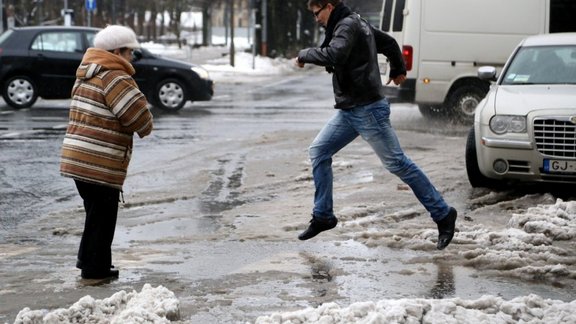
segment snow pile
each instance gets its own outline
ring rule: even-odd
[[[195,57],[214,56],[206,64],[202,64],[202,67],[209,71],[211,75],[226,73],[228,78],[232,75],[242,74],[257,75],[277,75],[297,70],[292,60],[280,57],[274,58],[264,57],[260,55],[254,55],[245,51],[239,46],[234,56],[234,67],[230,63],[229,50],[225,48],[216,46],[209,46],[197,48],[192,50],[186,47],[180,48],[175,45],[166,45],[150,42],[141,45],[156,55],[187,61],[193,56]]]
[[[281,74],[293,71],[296,69],[291,60],[283,58],[275,58],[275,59],[259,56],[253,56],[252,54],[244,52],[238,52],[235,54],[234,67],[230,63],[230,58],[227,56],[220,58],[211,60],[208,64],[203,64],[203,67],[207,69],[212,74],[216,72],[230,72],[247,74],[262,74],[266,75],[277,74]]]
[[[59,323],[116,323],[120,324],[141,323],[168,323],[179,318],[179,312],[180,302],[171,291],[162,286],[154,288],[149,284],[144,284],[141,293],[121,291],[116,293],[110,297],[102,300],[96,300],[89,295],[82,298],[67,309],[57,309],[51,312],[44,310],[32,310],[25,308],[19,312],[15,320],[14,324]]]
[[[481,222],[469,221],[462,215],[458,219],[454,238],[447,252],[451,254],[452,261],[486,272],[519,278],[523,280],[535,280],[553,283],[576,279],[576,260],[571,243],[576,237],[576,201],[564,201],[558,198],[555,203],[527,208],[524,213],[513,214],[505,228],[491,229]],[[394,248],[430,251],[434,251],[437,234],[437,230],[428,223],[419,221],[420,213],[416,210],[406,210],[383,216],[378,214],[378,210],[362,209],[364,210],[348,210],[342,214],[348,231],[354,239],[370,247],[383,245]],[[412,226],[398,225],[405,222],[413,222]]]
[[[186,59],[188,48],[180,48],[175,45],[165,45],[157,43],[151,42],[147,42],[140,45],[145,48],[154,54],[178,59],[182,60]]]
[[[190,61],[198,64],[197,59],[204,58],[207,62],[200,65],[209,72],[211,79],[217,82],[243,82],[255,77],[260,77],[274,75],[288,74],[298,70],[291,59],[281,58],[270,58],[252,54],[244,51],[239,47],[234,56],[234,67],[230,63],[229,50],[225,48],[216,46],[211,46],[196,48],[192,50],[187,47],[179,48],[174,45],[166,45],[148,42],[141,45],[156,55],[186,61]],[[312,68],[310,64],[307,69]]]
[[[559,199],[552,205],[540,205],[529,208],[524,214],[513,214],[506,229],[494,232],[478,226],[469,226],[462,222],[458,225],[459,231],[456,235],[454,242],[458,244],[470,244],[476,248],[462,250],[458,253],[466,259],[465,264],[479,269],[494,270],[527,280],[540,280],[557,281],[563,278],[570,279],[576,279],[576,259],[571,252],[571,246],[561,243],[576,238],[576,202],[572,201],[565,202]]]
[[[554,240],[571,240],[576,238],[576,201],[563,202],[560,198],[555,205],[540,205],[536,207],[529,208],[526,214],[514,214],[509,223],[509,226],[521,229],[528,233],[540,233]]]
[[[535,295],[531,295],[506,301],[499,297],[485,296],[475,300],[465,300],[458,298],[442,300],[426,299],[414,299],[382,300],[378,302],[358,302],[344,308],[339,307],[336,303],[326,303],[317,308],[309,308],[299,311],[274,314],[257,318],[255,324],[276,324],[317,323],[328,324],[343,323],[456,323],[488,323],[492,324],[503,323],[576,323],[576,314],[572,311],[576,306],[576,301],[568,303],[547,299]]]

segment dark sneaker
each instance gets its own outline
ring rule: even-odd
[[[297,237],[301,240],[307,240],[314,237],[318,234],[323,231],[329,230],[333,228],[337,225],[338,221],[336,218],[325,219],[318,219],[313,217],[308,228]]]
[[[455,225],[457,217],[457,212],[455,208],[451,207],[450,206],[450,210],[447,216],[443,219],[437,222],[438,231],[439,233],[437,245],[437,250],[442,250],[448,246],[453,238],[455,231]]]
[[[110,269],[108,270],[102,271],[98,271],[82,270],[81,273],[81,277],[84,279],[99,279],[114,278],[118,278],[119,276],[119,271],[115,269]]]

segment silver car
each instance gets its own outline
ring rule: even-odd
[[[485,66],[478,69],[479,77],[486,80],[496,81],[486,96],[478,106],[475,115],[474,126],[469,134],[466,146],[466,167],[469,180],[473,187],[500,187],[512,181],[576,183],[576,33],[559,33],[528,37],[520,43],[508,60],[499,78],[495,67]]]

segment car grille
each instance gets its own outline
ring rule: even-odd
[[[530,166],[529,162],[526,161],[508,160],[507,159],[509,172],[520,173],[530,173]]]
[[[542,154],[553,157],[568,158],[576,158],[576,125],[569,121],[554,119],[534,119],[534,137],[536,142],[537,150]]]

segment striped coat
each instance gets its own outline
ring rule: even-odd
[[[76,72],[76,81],[72,91],[72,99],[70,107],[68,128],[62,145],[60,169],[61,175],[82,181],[104,185],[122,190],[131,156],[133,143],[133,136],[136,132],[141,138],[150,134],[153,126],[151,113],[148,111],[146,97],[141,93],[132,77],[135,72],[131,64],[119,56],[100,49],[89,48]]]

